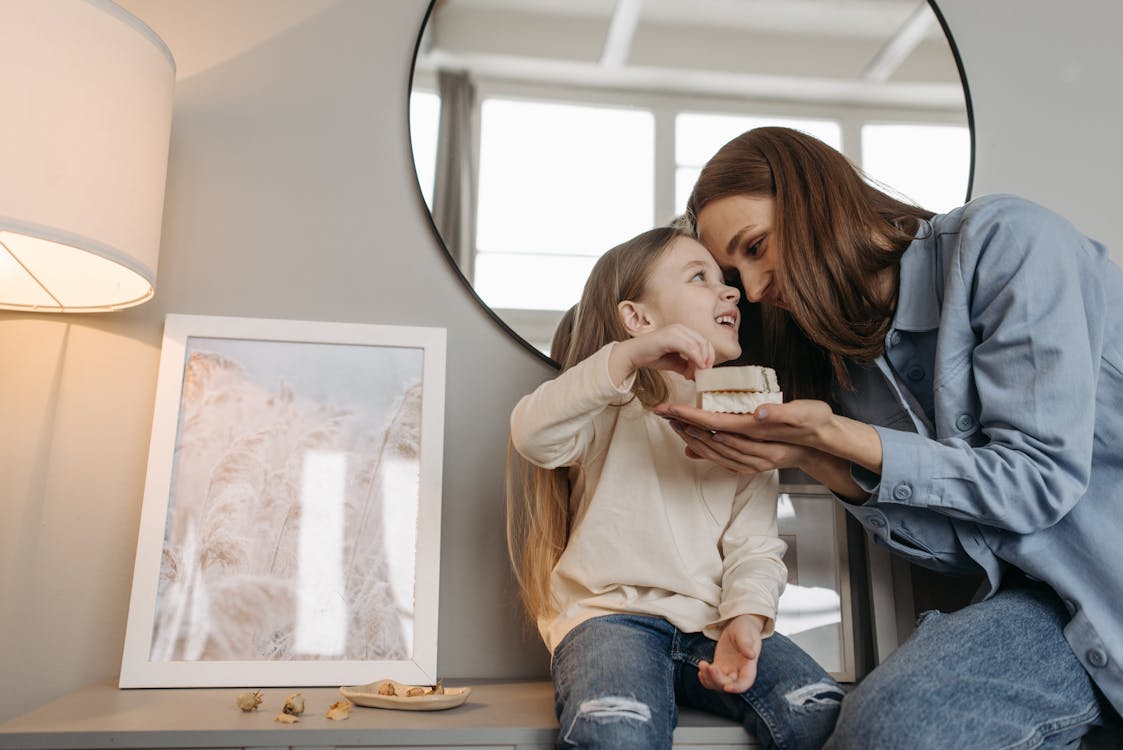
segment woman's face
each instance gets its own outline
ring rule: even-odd
[[[783,282],[779,276],[778,247],[771,240],[775,202],[772,197],[760,197],[745,195],[734,195],[717,199],[707,204],[696,216],[696,224],[700,239],[729,279],[734,272],[739,277],[747,299],[753,302],[763,302],[784,309]]]

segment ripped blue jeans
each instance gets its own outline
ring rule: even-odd
[[[555,650],[551,668],[555,691],[555,708],[560,723],[558,748],[599,748],[656,750],[671,748],[679,704],[736,720],[765,747],[802,750],[820,748],[834,728],[844,691],[803,649],[778,633],[764,639],[755,684],[743,694],[720,693],[704,688],[698,680],[698,662],[712,659],[716,643],[700,633],[683,633],[662,618],[636,615],[609,615],[588,620],[567,634]]]

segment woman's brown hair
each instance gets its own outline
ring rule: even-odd
[[[810,397],[830,399],[832,379],[847,389],[851,384],[845,361],[870,362],[882,352],[896,303],[897,274],[901,254],[933,213],[893,197],[872,185],[845,156],[814,137],[789,128],[767,127],[747,131],[724,145],[703,168],[689,198],[686,217],[697,232],[697,215],[712,201],[733,195],[766,196],[776,199],[770,243],[777,248],[777,270],[788,311],[762,305],[765,361],[777,368],[785,392],[792,398]]]
[[[570,491],[567,468],[545,469],[529,463],[519,455],[508,440],[506,481],[508,551],[523,603],[532,619],[548,616],[555,608],[549,585],[552,572],[568,541],[570,514]],[[682,228],[662,227],[645,232],[605,253],[596,263],[586,283],[580,303],[563,316],[553,338],[550,355],[565,370],[588,358],[608,343],[629,338],[617,310],[621,301],[643,299],[652,266],[676,238],[692,236]],[[646,406],[652,406],[667,400],[669,391],[666,381],[657,370],[639,369],[632,390],[633,396]]]

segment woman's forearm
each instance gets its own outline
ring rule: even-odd
[[[850,470],[851,461],[818,451],[809,451],[810,455],[798,466],[805,473],[837,495],[847,500],[864,501],[868,494],[853,481]]]
[[[883,452],[880,437],[871,425],[838,415],[833,415],[816,433],[812,447],[860,466],[877,475],[882,473]]]
[[[880,439],[875,429],[869,425],[841,416],[833,415],[816,433],[811,443],[813,448],[800,467],[803,471],[841,497],[854,500],[864,500],[869,494],[854,482],[851,472],[851,464],[856,464],[880,476],[882,463],[882,449]]]

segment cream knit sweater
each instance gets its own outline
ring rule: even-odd
[[[620,387],[614,387],[607,366],[612,343],[521,399],[510,416],[513,445],[524,458],[544,468],[569,467],[571,524],[570,539],[551,577],[559,612],[538,622],[540,632],[551,653],[569,631],[587,619],[605,614],[628,613],[661,616],[684,632],[703,632],[716,640],[725,621],[741,614],[758,614],[768,619],[764,634],[770,635],[787,572],[781,559],[786,545],[777,537],[777,473],[773,471],[747,477],[734,474],[711,463],[685,457],[683,443],[665,421],[629,397],[634,376]],[[694,403],[694,383],[668,372],[676,402]]]

